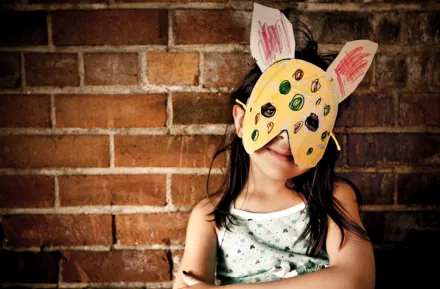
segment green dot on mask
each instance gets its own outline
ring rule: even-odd
[[[258,138],[259,134],[258,130],[254,130],[252,133],[251,137],[253,141],[256,141]]]
[[[313,148],[309,148],[307,152],[307,155],[309,155],[313,152]]]
[[[328,134],[328,132],[326,131],[322,133],[321,138],[323,142],[326,138]]]
[[[330,105],[326,105],[324,108],[324,116],[327,116],[329,113],[331,109]]]
[[[304,105],[304,96],[300,94],[296,94],[292,99],[289,104],[289,107],[291,110],[298,111],[302,109]]]
[[[280,93],[285,95],[285,94],[289,93],[291,89],[291,85],[289,81],[287,80],[283,80],[285,81],[282,81],[279,87],[279,89]]]

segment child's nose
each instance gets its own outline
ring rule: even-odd
[[[288,135],[286,130],[283,130],[277,137],[278,139],[282,139],[284,142],[288,143]]]

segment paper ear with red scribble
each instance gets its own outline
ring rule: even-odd
[[[326,74],[332,81],[333,88],[340,102],[341,102],[355,90],[366,74],[372,62],[374,56],[378,48],[378,44],[368,40],[357,40],[355,41],[347,42],[342,49],[336,58],[328,68]]]
[[[251,53],[257,64],[263,73],[272,63],[279,61],[277,60],[294,58],[295,54],[295,42],[292,24],[290,22],[279,10],[271,8],[255,3],[254,6],[252,21],[250,41]]]

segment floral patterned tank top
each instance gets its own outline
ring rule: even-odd
[[[273,281],[300,275],[330,267],[327,251],[322,250],[318,255],[312,256],[306,254],[307,245],[305,239],[293,245],[307,225],[308,219],[307,207],[304,202],[287,209],[270,213],[253,213],[233,208],[233,202],[230,211],[235,218],[234,223],[229,226],[232,231],[228,231],[223,228],[218,232],[218,239],[216,273],[217,285],[223,285],[245,283],[253,283]]]

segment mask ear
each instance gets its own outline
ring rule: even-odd
[[[340,103],[355,90],[364,77],[371,64],[378,47],[378,44],[367,40],[356,40],[358,41],[347,42],[342,49],[336,58],[328,68],[326,74],[332,81],[334,89]]]
[[[263,73],[268,67],[275,62],[282,59],[294,58],[295,54],[295,42],[292,24],[288,20],[281,11],[261,5],[255,2],[252,19],[250,42],[251,53],[257,64]]]

